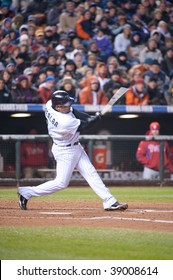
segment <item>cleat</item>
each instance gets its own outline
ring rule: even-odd
[[[128,204],[124,203],[126,204],[120,203],[117,201],[115,203],[108,208],[104,209],[107,211],[119,210],[122,211],[126,210],[128,208]]]
[[[19,201],[19,207],[23,210],[27,210],[27,207],[26,207],[28,200],[18,193]]]

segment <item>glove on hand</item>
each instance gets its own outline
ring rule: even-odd
[[[100,113],[98,111],[95,116],[92,116],[87,119],[87,122],[89,126],[92,125],[98,121],[100,121],[102,118]]]

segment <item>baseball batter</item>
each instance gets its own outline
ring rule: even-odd
[[[160,145],[158,141],[154,140],[149,140],[151,141],[142,141],[139,143],[136,155],[137,160],[144,166],[143,175],[143,179],[159,179],[160,159]],[[164,144],[164,167],[172,173],[173,173],[173,163],[171,162],[169,153],[170,153],[169,149],[170,149],[167,141],[165,141]],[[160,134],[160,124],[157,122],[152,122],[150,125],[148,135],[156,136]]]
[[[87,128],[92,126],[96,122],[102,118],[98,115],[92,117],[85,113],[80,112],[70,107],[75,100],[69,96],[67,92],[59,90],[53,93],[51,100],[48,101],[46,105],[45,115],[47,120],[48,130],[50,136],[53,140],[52,152],[56,161],[56,177],[55,179],[33,187],[18,187],[19,201],[19,205],[22,210],[26,210],[28,200],[32,197],[48,195],[67,187],[71,178],[74,168],[78,169],[80,173],[86,180],[93,190],[103,201],[103,208],[106,210],[125,210],[128,208],[128,204],[119,203],[115,197],[110,193],[109,189],[105,186],[94,167],[91,163],[87,155],[79,141],[80,132]]]

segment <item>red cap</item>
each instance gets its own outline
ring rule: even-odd
[[[138,78],[137,80],[136,78],[135,84],[145,84],[144,81],[144,79],[142,78]]]
[[[150,130],[160,130],[160,124],[157,122],[152,122],[150,125]]]

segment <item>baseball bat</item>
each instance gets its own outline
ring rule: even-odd
[[[125,93],[128,89],[129,88],[121,87],[120,88],[112,97],[109,101],[103,108],[100,113],[101,115],[105,115],[106,113],[110,112],[112,107]]]

